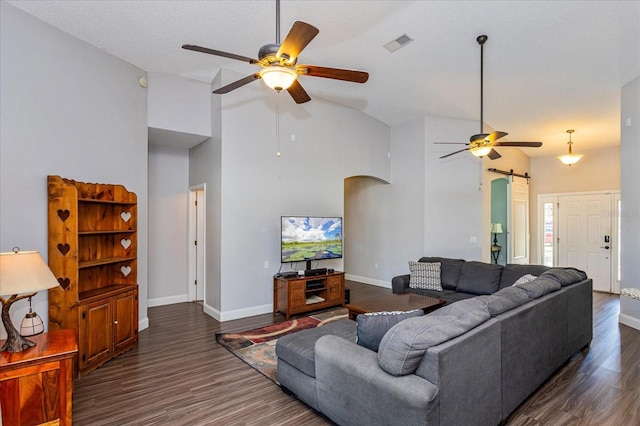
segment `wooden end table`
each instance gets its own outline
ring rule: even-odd
[[[349,311],[349,319],[355,320],[357,315],[371,312],[390,311],[408,311],[416,309],[422,309],[425,314],[433,311],[443,306],[447,302],[439,299],[412,293],[407,293],[397,294],[391,293],[383,295],[369,297],[346,305],[346,307]]]
[[[2,416],[0,424],[12,425],[53,424],[72,425],[72,404],[74,361],[78,349],[74,329],[64,329],[29,337],[37,345],[18,353],[0,352],[0,400]]]

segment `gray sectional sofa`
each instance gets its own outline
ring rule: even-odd
[[[295,394],[299,399],[341,425],[498,425],[575,353],[590,343],[592,336],[592,282],[583,272],[569,268],[552,268],[519,265],[503,268],[497,278],[499,283],[494,293],[464,297],[426,315],[402,320],[385,332],[377,352],[356,344],[356,321],[342,320],[279,338],[276,345],[278,359],[277,377],[283,391]],[[533,271],[540,275],[532,281],[515,286],[510,285],[520,277]],[[441,268],[443,287],[446,272]]]

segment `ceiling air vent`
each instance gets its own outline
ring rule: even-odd
[[[384,45],[384,49],[385,48],[390,52],[394,52],[415,40],[406,34],[403,34],[390,42]]]

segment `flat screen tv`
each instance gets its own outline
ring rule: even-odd
[[[299,262],[306,261],[306,270],[311,269],[311,262],[315,260],[342,258],[342,217],[287,216],[281,216],[281,263]]]

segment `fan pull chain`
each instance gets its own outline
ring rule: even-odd
[[[279,97],[280,91],[276,91],[276,129],[277,149],[277,157],[280,157],[280,142],[279,121]]]

